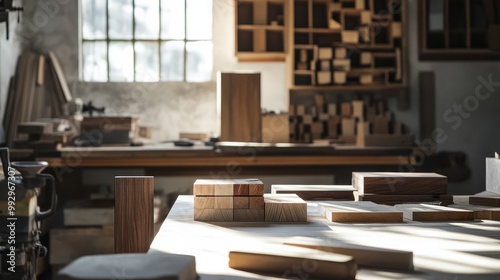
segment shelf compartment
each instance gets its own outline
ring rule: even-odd
[[[309,27],[309,19],[308,2],[306,1],[297,1],[297,0],[293,2],[295,6],[294,9],[294,27],[297,28],[305,28]]]

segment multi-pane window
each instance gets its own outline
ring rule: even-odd
[[[82,71],[83,81],[104,82],[135,82],[177,81],[198,82],[209,81],[212,77],[213,60],[212,33],[212,0],[82,0]]]

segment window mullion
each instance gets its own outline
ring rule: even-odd
[[[132,33],[133,54],[133,81],[136,82],[136,56],[135,41],[136,43],[135,34],[136,25],[135,16],[136,9],[135,4],[135,0],[132,0],[132,22],[133,26]]]
[[[106,49],[107,54],[107,58],[106,56],[107,62],[107,79],[106,79],[109,83],[110,79],[110,67],[109,48],[109,42],[110,44],[109,37],[109,0],[106,0],[106,45],[107,51]]]
[[[184,39],[184,59],[183,64],[184,62],[183,77],[183,81],[186,82],[187,82],[187,1],[189,0],[184,0],[185,7],[184,8],[184,18],[185,22],[184,29],[185,34]]]
[[[162,26],[162,0],[158,0],[159,4],[159,23],[158,21],[159,26],[158,43],[158,73],[159,77],[158,81],[162,81],[162,69],[161,64],[162,66],[162,61],[161,46],[162,46],[161,42]]]

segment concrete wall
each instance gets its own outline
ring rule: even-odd
[[[171,83],[142,84],[86,83],[78,82],[78,0],[42,0],[26,2],[23,23],[26,27],[21,35],[28,40],[24,47],[43,52],[51,50],[56,52],[60,59],[74,95],[81,97],[86,101],[93,100],[95,104],[108,106],[110,112],[121,113],[127,112],[139,115],[144,123],[154,124],[155,128],[154,137],[163,140],[176,138],[180,130],[217,132],[216,121],[215,82],[199,84]],[[496,62],[418,62],[418,51],[417,0],[408,0],[409,24],[408,35],[410,43],[410,80],[411,110],[396,113],[396,118],[408,125],[412,134],[418,135],[418,71],[434,71],[436,75],[436,90],[437,94],[436,109],[436,125],[443,130],[446,140],[438,144],[438,150],[463,151],[468,155],[468,164],[473,170],[471,179],[464,183],[450,185],[451,193],[475,193],[484,189],[484,157],[492,155],[500,142],[500,134],[495,126],[495,120],[500,118],[499,95],[495,91],[487,98],[475,104],[473,95],[479,83],[478,77],[500,81],[500,64]],[[214,53],[214,73],[219,70],[247,69],[262,71],[262,108],[274,110],[287,110],[288,95],[285,89],[285,63],[238,63],[234,56],[234,0],[214,0],[214,31],[213,35]],[[465,102],[466,107],[474,111],[461,117],[455,111],[455,104],[461,104]],[[2,91],[7,86],[2,81]]]

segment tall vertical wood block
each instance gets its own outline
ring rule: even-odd
[[[342,124],[342,135],[347,136],[354,136],[355,134],[355,129],[356,123],[355,119],[351,118],[343,118],[342,121],[341,126]]]
[[[341,116],[344,117],[351,117],[352,115],[352,104],[349,102],[343,102],[341,105]]]
[[[151,243],[154,237],[154,177],[150,176],[131,177],[125,176],[117,176],[115,179],[115,217],[114,221],[115,239],[115,253],[146,253],[149,249]]]
[[[220,115],[221,128],[220,139],[222,141],[256,142],[261,142],[261,128],[260,85],[260,73],[243,72],[239,73],[230,73],[218,72],[217,92],[218,104],[218,112]]]
[[[394,38],[400,38],[402,35],[402,26],[401,22],[392,22],[391,25],[391,36]]]

